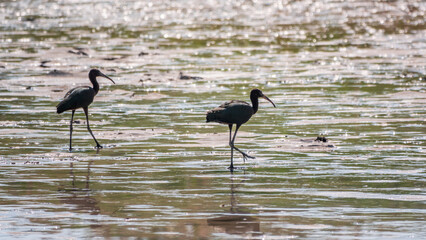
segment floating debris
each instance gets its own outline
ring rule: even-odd
[[[41,17],[34,15],[28,15],[26,16],[22,16],[21,19],[23,21],[29,22],[33,22],[39,18]]]
[[[88,55],[87,53],[82,50],[84,49],[78,48],[74,48],[74,50],[69,50],[68,53],[79,55],[88,56]]]
[[[63,71],[55,69],[47,73],[47,75],[52,76],[61,76],[70,75],[72,74],[64,71]]]
[[[104,60],[108,61],[112,61],[120,59],[123,59],[129,57],[126,55],[123,55],[119,56],[112,56],[101,58]]]
[[[118,57],[106,57],[101,59],[108,61],[113,61],[119,59]]]
[[[324,142],[328,142],[328,139],[326,137],[322,136],[318,136],[315,140],[315,141]]]
[[[143,51],[139,53],[138,56],[142,56],[149,55],[149,53],[145,52],[144,53]]]
[[[42,61],[39,66],[44,68],[48,68],[50,67],[45,64],[51,62],[50,60],[44,60],[46,61]]]
[[[318,136],[315,140],[309,139],[300,139],[301,142],[309,143],[306,145],[300,145],[300,147],[305,148],[332,148],[336,147],[332,144],[321,144],[321,143],[325,143],[329,141],[326,137],[322,136]],[[315,142],[321,142],[320,144],[315,144]]]
[[[202,77],[194,76],[185,75],[181,72],[180,71],[178,79],[179,78],[181,80],[189,80],[193,79],[191,80],[196,80],[203,79]]]

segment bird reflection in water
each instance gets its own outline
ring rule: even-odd
[[[92,191],[90,188],[90,176],[91,172],[90,170],[93,160],[88,163],[87,172],[86,178],[84,183],[84,187],[81,188],[77,186],[79,182],[76,180],[76,176],[74,172],[74,164],[70,162],[70,174],[72,179],[71,183],[71,187],[61,187],[57,190],[62,193],[66,193],[59,198],[62,203],[74,205],[76,210],[90,213],[92,215],[97,215],[100,213],[100,209],[98,205],[98,201],[92,196]]]
[[[236,235],[243,235],[246,237],[258,237],[263,235],[260,231],[260,220],[256,217],[250,216],[250,210],[246,208],[239,205],[236,195],[237,186],[246,180],[242,180],[240,183],[234,184],[234,177],[231,177],[230,192],[230,208],[228,212],[217,217],[211,218],[207,220],[207,224],[215,228],[215,230],[229,234]]]

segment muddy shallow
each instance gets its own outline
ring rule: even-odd
[[[423,238],[426,195],[424,188],[425,169],[426,63],[425,3],[418,1],[367,2],[291,1],[191,1],[174,2],[106,1],[75,2],[21,1],[0,3],[0,198],[0,238],[55,238],[132,237],[148,239],[278,239],[295,238],[356,239]],[[244,163],[240,155],[236,155],[235,164],[239,169],[232,174],[226,169],[229,165],[228,127],[205,122],[205,112],[227,100],[236,99],[249,101],[249,91],[259,87],[276,103],[277,108],[262,100],[259,112],[241,128],[236,141],[238,147],[256,157]],[[76,113],[73,137],[74,152],[67,152],[71,113],[55,114],[55,106],[69,88],[89,84],[87,74],[90,68],[99,68],[116,82],[100,79],[100,92],[89,109],[92,130],[104,148],[97,151],[85,125],[84,115],[81,110]],[[180,72],[203,79],[179,79]],[[327,137],[327,142],[313,141],[319,136]]]

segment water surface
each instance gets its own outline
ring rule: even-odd
[[[133,237],[147,239],[284,239],[288,238],[329,239],[387,239],[426,238],[424,227],[426,194],[425,190],[426,42],[425,20],[426,4],[421,1],[230,1],[125,1],[39,1],[2,1],[0,7],[0,238],[54,238]],[[244,163],[240,155],[236,155],[235,164],[241,168],[232,174],[226,169],[229,165],[228,127],[205,122],[205,112],[230,99],[249,100],[249,91],[258,87],[276,103],[277,108],[262,100],[259,112],[241,128],[236,141],[238,147],[257,158]],[[89,110],[92,130],[104,148],[98,151],[86,128],[83,111],[78,111],[75,118],[72,153],[68,151],[70,113],[57,115],[54,108],[69,88],[89,84],[87,74],[90,68],[98,68],[115,80],[116,84],[100,78],[101,90]],[[179,80],[179,72],[204,78],[197,80]],[[322,135],[330,140],[326,143],[312,141]]]

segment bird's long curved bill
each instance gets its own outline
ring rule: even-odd
[[[270,100],[267,96],[263,95],[262,98],[266,99],[268,101],[275,107],[277,106],[271,101],[273,100]]]
[[[106,78],[110,80],[115,84],[115,82],[109,77],[102,73],[101,72],[101,76]]]

